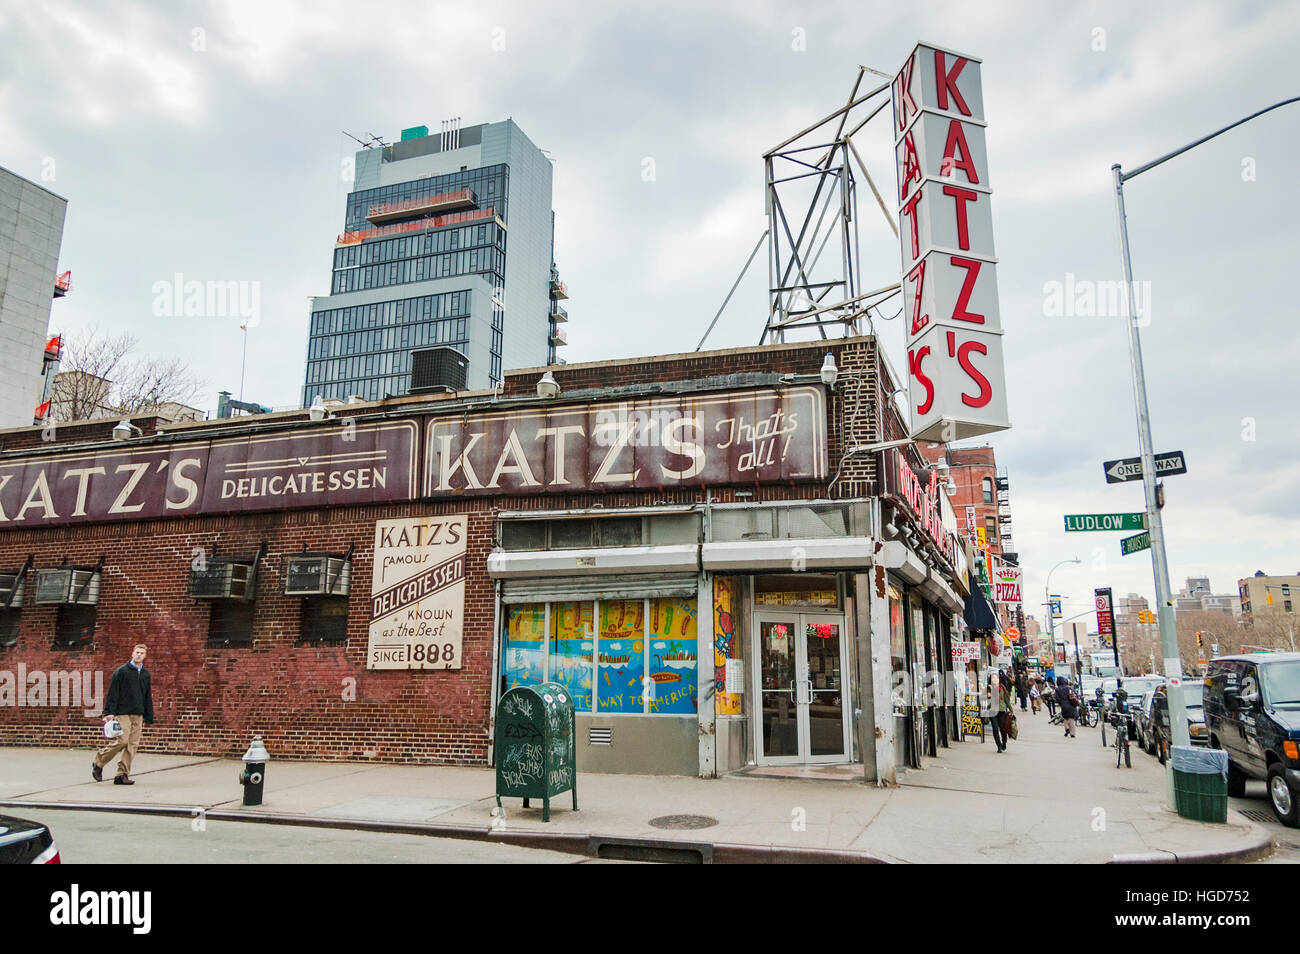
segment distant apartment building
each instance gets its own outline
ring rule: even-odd
[[[412,385],[412,351],[438,347],[454,348],[467,359],[465,388],[489,388],[501,383],[504,370],[558,363],[557,348],[567,343],[563,301],[568,295],[553,262],[552,163],[511,120],[461,128],[458,122],[446,122],[438,135],[421,126],[403,130],[400,142],[360,149],[355,156],[355,178],[346,202],[343,229],[334,244],[330,295],[312,299],[303,405],[316,398],[345,400],[353,394],[370,401],[408,393]]]
[[[1242,621],[1250,625],[1259,616],[1280,616],[1294,617],[1300,604],[1300,574],[1289,576],[1269,576],[1258,570],[1253,576],[1238,581]]]
[[[1219,612],[1232,615],[1235,619],[1241,615],[1241,596],[1233,593],[1213,594],[1209,577],[1188,577],[1184,586],[1174,598],[1174,608],[1176,613],[1205,612]]]
[[[5,169],[0,169],[0,428],[31,426],[42,397],[52,299],[63,296],[70,288],[70,274],[57,271],[67,200]]]

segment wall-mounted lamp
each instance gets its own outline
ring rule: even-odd
[[[321,395],[316,395],[311,405],[308,410],[310,420],[316,422],[320,421],[325,419],[328,413]]]
[[[821,382],[829,388],[833,388],[838,378],[839,373],[832,353],[828,352],[820,370]]]
[[[143,436],[143,431],[137,426],[128,420],[124,419],[112,428],[112,435],[113,439],[120,442],[129,440],[133,436]]]
[[[559,396],[561,389],[558,383],[555,379],[550,371],[546,371],[537,383],[537,393],[539,397],[546,399],[552,399]]]

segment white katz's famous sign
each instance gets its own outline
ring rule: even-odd
[[[918,44],[895,78],[892,89],[902,267],[912,438],[949,442],[1009,428],[991,213],[980,60],[926,44]]]
[[[1020,604],[1022,600],[1022,570],[1018,567],[1003,565],[994,570],[993,579],[995,598],[995,602],[1001,604]]]
[[[461,669],[466,557],[466,515],[381,520],[376,523],[367,665],[369,669]]]

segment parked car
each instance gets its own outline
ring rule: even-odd
[[[1156,689],[1152,696],[1150,710],[1145,723],[1146,751],[1156,755],[1161,765],[1167,762],[1172,744],[1172,731],[1168,704],[1167,685],[1162,685]],[[1193,682],[1184,686],[1184,700],[1190,745],[1205,746],[1209,744],[1209,736],[1202,701],[1193,694],[1200,684]]]
[[[60,864],[60,857],[49,829],[43,824],[25,819],[0,814],[0,864]]]
[[[1159,690],[1153,690],[1145,695],[1141,705],[1134,711],[1134,719],[1136,732],[1135,739],[1140,748],[1148,754],[1155,754],[1155,743],[1153,729],[1154,702]]]
[[[1281,822],[1290,827],[1300,827],[1300,652],[1224,656],[1211,660],[1204,682],[1205,707],[1211,746],[1227,751],[1229,760],[1228,795],[1241,797],[1247,777],[1266,780],[1270,804]]]

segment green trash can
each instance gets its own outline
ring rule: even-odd
[[[529,807],[530,798],[541,798],[543,802],[543,821],[550,822],[550,798],[571,790],[573,810],[577,811],[575,717],[573,700],[566,687],[557,683],[544,683],[538,685],[517,687],[506,692],[497,706],[494,737],[494,753],[496,768],[496,803],[500,810],[502,796],[523,798],[523,807]]]
[[[1172,748],[1171,769],[1172,767],[1176,810],[1180,816],[1192,820],[1215,823],[1226,823],[1228,799],[1227,784],[1228,760],[1226,751],[1188,746],[1176,746]]]

